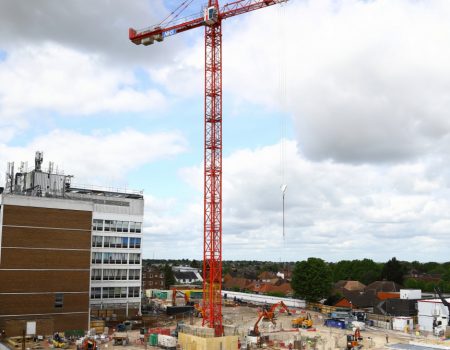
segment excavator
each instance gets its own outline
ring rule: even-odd
[[[292,326],[292,328],[302,328],[307,329],[312,327],[313,325],[313,321],[309,312],[305,315],[307,316],[301,316],[295,319],[293,319],[291,324]]]
[[[277,303],[272,305],[269,309],[265,308],[260,312],[259,313],[257,321],[255,323],[253,330],[250,330],[248,335],[253,336],[259,336],[260,334],[259,328],[259,324],[261,320],[265,321],[269,321],[276,325],[275,316],[275,312],[279,308],[281,313],[282,312],[286,312],[289,316],[291,313],[287,307],[283,302],[284,301],[281,301]]]
[[[280,311],[281,312],[285,312],[289,315],[291,315],[291,313],[283,301],[281,301],[277,303],[272,305],[268,310],[262,310],[264,311],[259,314],[263,314],[264,321],[265,320],[267,320],[272,321],[275,317],[275,312],[279,307]]]
[[[84,350],[96,350],[98,349],[98,345],[96,341],[94,339],[90,338],[85,338],[83,342],[82,341],[82,345],[81,349]]]
[[[273,313],[271,315],[267,310],[263,310],[259,315],[259,316],[256,322],[255,322],[253,330],[250,330],[248,334],[250,336],[255,336],[259,337],[260,336],[259,325],[260,321],[264,319],[270,320],[274,325],[276,325],[275,318],[274,320]]]
[[[176,304],[177,296],[179,295],[183,297],[185,301],[185,305],[188,305],[189,303],[189,298],[187,294],[182,291],[175,288],[172,288],[172,306],[177,306]]]
[[[363,345],[359,342],[363,339],[361,336],[359,327],[358,329],[357,327],[354,333],[354,334],[347,335],[347,345],[346,349],[349,350],[356,350],[361,349]]]

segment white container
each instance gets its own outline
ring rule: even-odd
[[[396,317],[392,319],[393,330],[401,331],[405,331],[408,330],[408,332],[413,330],[414,329],[414,325],[413,318],[411,317]]]
[[[422,291],[418,289],[400,289],[400,299],[421,299],[422,297]]]
[[[443,305],[440,299],[429,299],[425,300],[418,300],[418,315],[419,329],[422,331],[426,331],[433,332],[433,320],[440,316],[448,317],[449,315],[447,307]],[[446,300],[449,301],[449,299]]]
[[[166,335],[163,335],[159,334],[158,337],[158,346],[168,348],[176,348],[177,343],[177,339],[174,337]]]

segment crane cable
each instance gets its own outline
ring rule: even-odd
[[[161,26],[164,23],[170,18],[171,18],[169,22],[169,23],[172,22],[178,18],[181,14],[193,1],[194,0],[185,0],[174,10],[165,18],[157,25]],[[174,16],[173,17],[173,18],[170,17]]]
[[[285,27],[284,29],[286,15],[285,4],[281,2],[281,6],[278,7],[278,27],[279,31],[278,40],[279,45],[278,52],[278,92],[280,115],[280,171],[281,183],[280,187],[282,194],[282,227],[283,241],[285,241],[285,197],[287,188],[286,177],[286,115],[285,111],[286,107],[286,96],[287,92],[286,85],[286,48]]]

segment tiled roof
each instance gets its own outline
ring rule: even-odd
[[[375,281],[367,286],[364,290],[374,290],[377,292],[399,292],[402,287],[398,284],[392,281]]]
[[[359,290],[357,291],[363,290],[366,286],[360,282],[358,281],[346,280],[342,280],[335,283],[335,289],[344,289],[352,291]]]

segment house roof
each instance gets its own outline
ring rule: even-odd
[[[363,308],[373,307],[380,301],[377,299],[376,292],[373,290],[359,291],[349,291],[345,289],[343,289],[343,294],[346,299],[354,306],[352,307]]]
[[[258,278],[261,280],[270,279],[274,279],[278,277],[274,274],[274,273],[266,271],[263,272],[258,275]]]
[[[358,281],[348,280],[341,280],[335,283],[335,289],[345,289],[351,291],[360,291],[365,289],[363,288],[367,287],[362,283]]]
[[[367,286],[364,290],[373,290],[376,292],[399,292],[402,287],[398,284],[392,281],[375,281]]]
[[[292,294],[293,290],[290,284],[291,283],[285,282],[279,285],[274,285],[270,283],[257,283],[253,282],[248,288],[257,293],[261,293],[265,294],[270,293],[281,293],[285,295]]]
[[[227,277],[225,278],[224,279],[224,287],[228,289],[237,288],[242,289],[240,290],[247,288],[251,283],[252,282],[244,278],[238,277],[225,276]]]
[[[197,275],[193,272],[186,272],[174,271],[174,277],[178,280],[196,280],[198,279]]]

